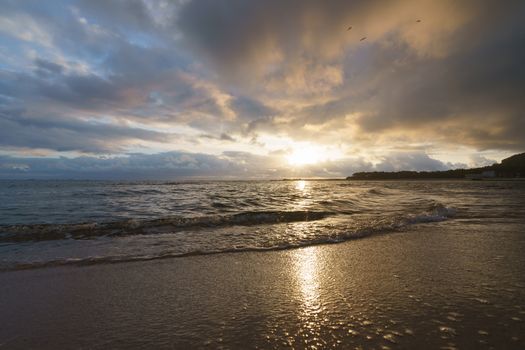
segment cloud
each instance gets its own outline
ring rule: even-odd
[[[279,129],[298,136],[307,124],[333,123],[353,113],[362,115],[356,121],[362,132],[384,135],[409,132],[415,138],[419,135],[444,143],[464,144],[477,148],[520,149],[525,147],[524,139],[514,132],[523,128],[523,100],[520,92],[525,81],[523,65],[525,51],[519,43],[525,39],[525,27],[521,19],[525,9],[523,2],[513,1],[502,5],[494,1],[433,2],[331,1],[320,3],[316,1],[284,2],[228,1],[195,0],[187,3],[181,10],[179,25],[190,47],[208,58],[217,69],[230,75],[241,74],[240,83],[265,97],[281,94],[303,107],[291,114],[282,108]],[[346,32],[347,24],[353,24],[352,31]],[[366,42],[358,42],[361,36],[367,36]]]
[[[253,98],[246,96],[238,96],[233,99],[231,103],[232,108],[240,118],[250,121],[256,120],[261,118],[265,118],[276,114],[279,112],[274,109],[265,105],[259,101]]]
[[[29,179],[50,178],[73,179],[148,179],[165,180],[187,178],[235,179],[258,178],[277,179],[289,177],[345,177],[359,171],[424,170],[447,170],[449,166],[422,153],[394,153],[384,157],[375,165],[360,157],[347,158],[331,161],[324,161],[299,168],[289,167],[281,157],[256,155],[246,152],[230,151],[217,155],[176,151],[156,154],[133,154],[115,157],[95,157],[85,156],[73,158],[60,157],[56,158],[0,156],[0,178],[9,179]]]
[[[446,170],[448,167],[440,161],[429,157],[429,156],[423,153],[397,153],[393,154],[389,154],[387,157],[383,157],[380,163],[375,167],[379,171],[394,171],[409,170],[411,171],[416,170],[437,171]]]
[[[307,175],[343,176],[355,168],[372,170],[371,159],[384,159],[383,168],[439,169],[450,166],[424,156],[455,148],[466,149],[464,157],[450,162],[484,163],[471,157],[478,151],[497,155],[523,150],[525,63],[525,5],[522,1],[468,0],[464,1],[306,0],[182,0],[174,1],[156,0],[48,2],[31,1],[5,1],[0,18],[0,145],[5,154],[34,149],[48,154],[67,153],[114,156],[134,152],[150,153],[176,149],[193,154],[213,153],[219,167],[224,157],[237,164],[245,162],[254,174],[287,174],[272,152],[287,146],[256,141],[261,139],[284,140],[289,143],[310,142],[342,149],[351,159],[301,169]],[[418,154],[396,152],[411,149],[419,144]],[[263,169],[254,165],[256,161],[270,164]]]
[[[38,58],[35,60],[35,64],[37,67],[37,71],[36,69],[37,74],[44,75],[61,74],[64,68],[64,67],[59,64],[45,60],[45,59]]]
[[[320,2],[313,0],[295,0],[284,2],[276,0],[270,0],[265,2],[236,0],[232,1],[194,0],[185,3],[178,16],[178,25],[189,45],[220,66],[246,66],[273,70],[272,66],[264,66],[276,62],[283,64],[303,55],[312,59],[328,60],[335,59],[346,50],[347,45],[353,48],[362,46],[360,38],[366,36],[369,40],[376,41],[393,32],[404,41],[422,51],[423,42],[429,41],[432,33],[434,43],[439,39],[445,39],[435,34],[448,34],[468,18],[467,10],[472,11],[474,3],[470,1],[461,6],[452,1],[442,1],[437,4],[431,1],[383,1],[379,0],[367,1],[351,1],[337,0]],[[425,17],[425,31],[414,21]],[[403,34],[408,32],[420,32],[415,38]],[[346,30],[349,25],[353,27],[352,31]]]
[[[0,176],[4,177],[31,178],[46,178],[50,177],[92,179],[166,179],[194,176],[211,176],[216,172],[226,175],[231,164],[226,160],[222,160],[214,156],[203,154],[193,154],[177,152],[170,152],[154,155],[134,154],[123,157],[107,157],[49,158],[24,158],[0,157]]]
[[[78,151],[92,153],[121,153],[125,151],[123,145],[133,140],[137,140],[161,142],[168,142],[177,135],[130,127],[85,121],[42,115],[36,117],[32,114],[28,115],[22,110],[4,110],[0,109],[0,146],[7,147],[11,146],[25,148],[42,148],[60,151]]]

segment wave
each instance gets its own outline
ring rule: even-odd
[[[382,196],[388,194],[388,190],[387,192],[386,189],[375,188],[371,188],[366,192],[369,194],[374,195],[378,195]]]
[[[324,219],[334,213],[321,211],[259,211],[257,212],[245,212],[229,215],[218,215],[187,217],[177,216],[148,220],[137,220],[131,219],[117,222],[97,223],[59,224],[47,224],[13,225],[0,227],[0,242],[15,242],[72,239],[84,239],[105,236],[120,236],[138,234],[149,234],[171,232],[183,229],[193,229],[230,226],[236,225],[245,226],[307,221]]]
[[[412,224],[433,222],[437,222],[446,220],[457,215],[457,210],[451,207],[447,207],[443,205],[438,203],[433,205],[430,210],[421,214],[417,215],[409,215],[407,218],[408,221],[407,224]]]
[[[83,266],[101,264],[109,264],[155,260],[193,256],[232,253],[287,250],[316,245],[335,244],[343,242],[397,231],[411,225],[444,221],[455,216],[457,211],[453,208],[447,207],[440,204],[436,204],[426,211],[418,214],[412,214],[389,218],[380,218],[374,221],[368,221],[366,225],[358,225],[352,228],[343,224],[337,232],[326,232],[320,235],[296,240],[283,241],[276,244],[270,244],[270,241],[261,241],[259,245],[237,245],[226,247],[211,247],[200,249],[196,248],[188,251],[170,251],[162,250],[154,253],[129,255],[93,256],[78,258],[70,258],[42,261],[5,263],[0,266],[0,271],[21,270],[39,268],[65,266]],[[315,220],[327,217],[331,213],[297,211],[299,212],[281,212],[245,213],[224,217],[229,223],[236,222],[240,225],[244,224],[265,223],[293,222]],[[148,223],[161,221],[167,219],[147,221]],[[207,221],[203,218],[199,218],[203,224]]]

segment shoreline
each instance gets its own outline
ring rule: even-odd
[[[453,222],[416,225],[405,232],[376,236],[329,245],[322,245],[279,251],[229,253],[140,262],[0,272],[0,293],[1,315],[0,344],[9,349],[38,348],[136,348],[143,347],[168,348],[245,348],[246,344],[262,348],[318,347],[409,348],[496,348],[519,349],[525,346],[525,258],[522,253],[525,246],[519,223]]]

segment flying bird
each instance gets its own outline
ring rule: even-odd
[[[418,23],[420,23],[422,21],[419,19],[415,21]]]
[[[364,37],[359,40],[362,41],[366,40],[367,37]]]
[[[348,31],[352,29],[352,26],[349,26],[347,30]]]

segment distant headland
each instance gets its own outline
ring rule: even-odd
[[[404,179],[467,179],[478,180],[496,178],[521,178],[525,178],[525,153],[521,153],[502,160],[501,163],[496,163],[492,165],[478,168],[462,169],[457,169],[442,171],[408,171],[386,172],[357,172],[347,178],[347,180],[381,180]]]

